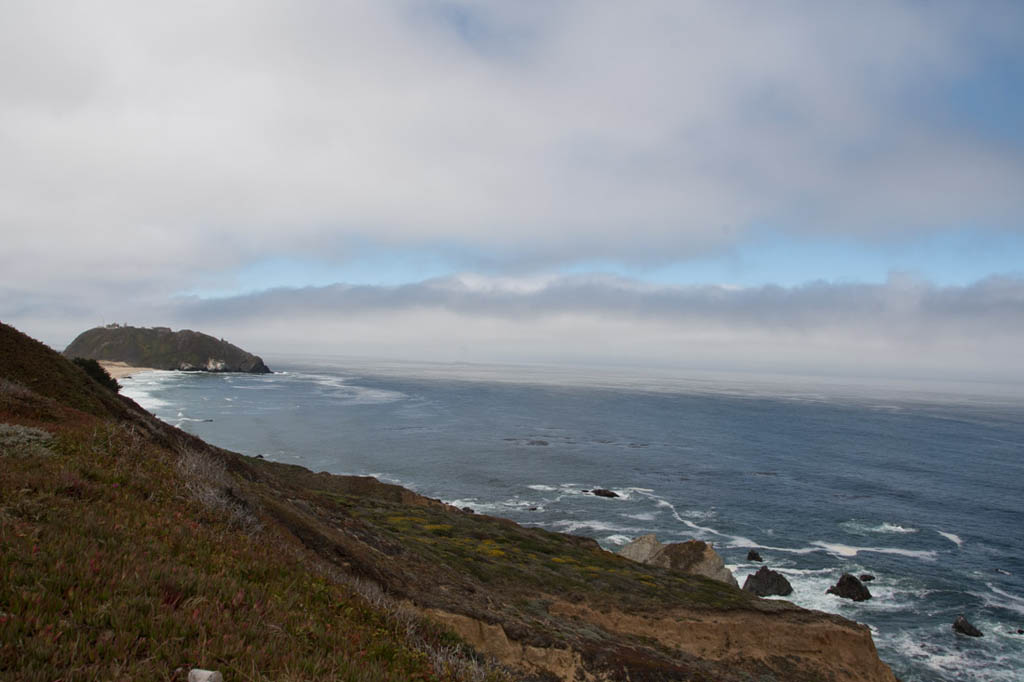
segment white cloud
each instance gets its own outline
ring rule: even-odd
[[[914,99],[978,66],[968,39],[1005,40],[1005,18],[955,3],[863,3],[843,9],[830,4],[700,3],[338,3],[261,1],[243,3],[7,2],[0,34],[0,217],[5,243],[0,264],[11,279],[51,287],[92,278],[100,263],[113,281],[160,283],[173,292],[189,277],[282,251],[342,260],[353,242],[377,241],[387,245],[460,244],[500,259],[679,259],[738,240],[752,224],[769,222],[784,229],[857,233],[976,223],[1019,226],[1024,176],[1020,154],[915,118]]]

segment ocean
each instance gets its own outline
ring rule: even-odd
[[[453,504],[532,526],[589,536],[611,551],[639,535],[655,533],[663,543],[696,538],[712,543],[740,583],[761,565],[746,560],[748,549],[757,549],[769,567],[783,573],[794,586],[788,601],[869,624],[881,656],[904,682],[1024,680],[1024,567],[1024,395],[1019,387],[984,384],[903,383],[696,372],[674,375],[648,370],[383,363],[334,358],[272,358],[273,375],[148,372],[123,380],[123,392],[166,421],[221,447],[330,473],[372,475]],[[871,601],[855,603],[825,593],[843,572],[873,574]],[[985,634],[981,639],[958,636],[950,626],[961,612]],[[610,500],[583,492],[599,486],[619,494]]]

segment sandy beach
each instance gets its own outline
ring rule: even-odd
[[[140,367],[131,366],[124,362],[118,361],[99,361],[99,363],[114,379],[118,379],[133,375],[141,372],[154,371],[156,368]]]

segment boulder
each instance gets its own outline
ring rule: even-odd
[[[223,682],[223,675],[218,671],[212,671],[200,669],[193,669],[189,671],[188,682]]]
[[[855,601],[863,601],[873,598],[868,589],[856,576],[854,576],[848,573],[844,573],[835,586],[828,588],[827,593],[832,594]]]
[[[620,496],[613,491],[606,489],[601,488],[597,488],[590,491],[595,495],[608,498],[616,498]]]
[[[792,587],[788,580],[781,574],[763,566],[754,574],[748,575],[742,588],[745,591],[751,592],[759,596],[765,596],[774,595],[785,596],[792,593]]]
[[[639,563],[648,563],[658,553],[664,548],[664,545],[657,540],[655,534],[648,534],[635,539],[618,550],[620,555]]]
[[[863,582],[869,582],[875,580],[875,576],[871,574],[860,574],[859,579]]]
[[[752,549],[748,551],[747,560],[750,561],[763,562],[764,560],[760,554],[755,550]]]
[[[957,633],[973,637],[980,637],[984,634],[974,626],[961,614],[956,619],[952,625],[952,629]]]
[[[619,550],[619,554],[637,562],[670,569],[685,573],[700,575],[729,584],[738,588],[738,583],[726,567],[720,555],[707,543],[695,540],[679,543],[661,544],[654,534],[649,534],[636,539]]]

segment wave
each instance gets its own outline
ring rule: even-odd
[[[569,533],[573,533],[579,530],[589,530],[601,532],[609,532],[622,534],[629,533],[644,533],[645,529],[641,528],[619,525],[599,520],[575,520],[565,519],[548,523],[543,525],[552,528],[557,529],[561,532]]]
[[[846,558],[852,558],[863,552],[896,555],[928,560],[934,560],[937,554],[934,550],[909,550],[897,548],[873,547],[857,547],[836,543],[830,543],[823,541],[813,541],[811,545],[818,547],[832,554]]]
[[[997,596],[992,598],[991,595],[979,595],[985,602],[986,606],[1006,609],[1024,615],[1024,598],[1010,593],[997,587],[991,583],[985,583],[988,588]]]
[[[963,542],[961,538],[957,535],[953,533],[945,532],[940,530],[936,530],[937,533],[957,545],[958,547],[962,546]]]
[[[1019,682],[1021,669],[1024,662],[1019,650],[1001,649],[988,636],[968,647],[962,646],[960,639],[948,633],[948,626],[942,626],[942,636],[938,636],[938,632],[925,633],[903,630],[893,635],[880,637],[880,648],[884,650],[892,650],[902,658],[913,662],[916,667],[924,668],[930,673],[927,679],[956,680],[984,680],[988,682]],[[982,620],[980,626],[983,630],[986,626]]]
[[[384,389],[366,387],[350,383],[350,378],[320,374],[306,374],[296,373],[294,378],[313,383],[338,395],[348,404],[382,404],[407,399],[408,395],[401,392]]]
[[[654,521],[659,512],[651,512],[649,513],[623,514],[619,516],[636,520],[643,521]]]
[[[918,528],[910,527],[906,527],[895,523],[885,522],[873,525],[865,522],[854,520],[850,520],[839,525],[856,534],[874,533],[881,534],[910,534],[919,532]]]
[[[627,544],[633,540],[630,536],[619,534],[614,534],[604,537],[603,539],[605,543],[617,546],[622,546]]]

